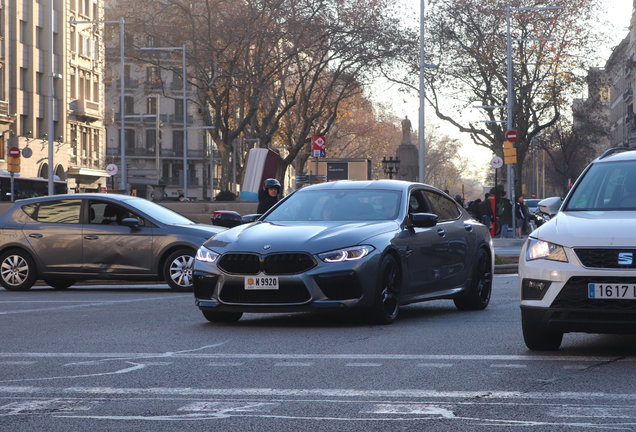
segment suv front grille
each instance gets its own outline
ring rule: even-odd
[[[619,253],[631,253],[631,257],[635,257],[636,257],[636,249],[613,248],[611,249],[585,249],[575,248],[575,253],[583,265],[588,268],[609,269],[636,269],[636,261],[632,258],[631,264],[619,264]]]
[[[636,277],[584,277],[576,276],[569,279],[551,305],[550,308],[609,310],[625,310],[636,311],[636,300],[612,299],[588,299],[588,283],[617,284],[636,284]]]

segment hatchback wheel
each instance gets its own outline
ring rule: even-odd
[[[33,260],[29,254],[20,250],[11,250],[4,253],[0,258],[0,282],[5,289],[12,291],[25,291],[31,288],[37,279],[36,268]]]
[[[390,324],[394,321],[398,314],[400,298],[401,276],[397,261],[390,255],[386,255],[383,259],[380,265],[378,284],[376,291],[376,296],[372,312],[372,319],[375,324]]]
[[[192,278],[195,252],[190,249],[180,249],[168,256],[165,262],[163,272],[164,278],[173,290],[181,292],[191,292],[193,288],[193,276]]]
[[[475,262],[471,284],[467,295],[462,297],[455,298],[454,301],[456,307],[461,310],[483,310],[488,306],[491,295],[492,285],[491,260],[489,255],[481,248],[479,254]]]

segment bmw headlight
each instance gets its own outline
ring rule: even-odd
[[[371,246],[357,246],[318,254],[319,258],[328,263],[333,263],[347,261],[351,261],[358,260],[366,256],[375,249]]]
[[[220,255],[202,246],[198,249],[198,250],[196,254],[196,260],[204,262],[213,263],[216,261],[219,256]]]
[[[562,246],[536,239],[530,239],[526,255],[526,260],[529,261],[541,259],[553,260],[554,261],[568,262],[565,250]]]

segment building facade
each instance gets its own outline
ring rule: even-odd
[[[8,49],[9,55],[8,79],[9,113],[14,113],[15,119],[11,124],[10,137],[2,150],[6,153],[8,147],[19,147],[23,153],[20,176],[48,178],[49,163],[53,163],[55,176],[67,182],[70,190],[98,190],[100,186],[105,186],[107,174],[104,170],[103,85],[104,56],[102,32],[97,24],[74,24],[73,21],[97,21],[103,19],[103,0],[3,0],[9,3],[8,19],[9,25]],[[53,124],[54,136],[52,141],[54,160],[49,162],[49,123]],[[6,161],[0,161],[0,169],[6,168]],[[53,109],[49,109],[49,99],[52,95]]]

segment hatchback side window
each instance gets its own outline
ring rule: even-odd
[[[409,200],[409,206],[408,213],[414,214],[417,213],[430,213],[431,210],[428,204],[424,198],[421,190],[413,190],[410,195]]]
[[[433,210],[433,213],[437,215],[440,221],[445,221],[457,219],[460,215],[459,211],[454,203],[448,199],[436,193],[429,191],[425,191],[424,193],[430,204]]]
[[[48,201],[40,203],[39,208],[38,206],[36,219],[38,222],[51,223],[79,224],[80,216],[81,200],[77,199],[72,199],[70,200]]]
[[[90,224],[107,225],[121,225],[121,221],[125,218],[129,218],[131,217],[139,219],[139,226],[144,226],[144,222],[143,219],[131,213],[126,209],[117,205],[110,203],[98,201],[90,201],[89,210]]]

